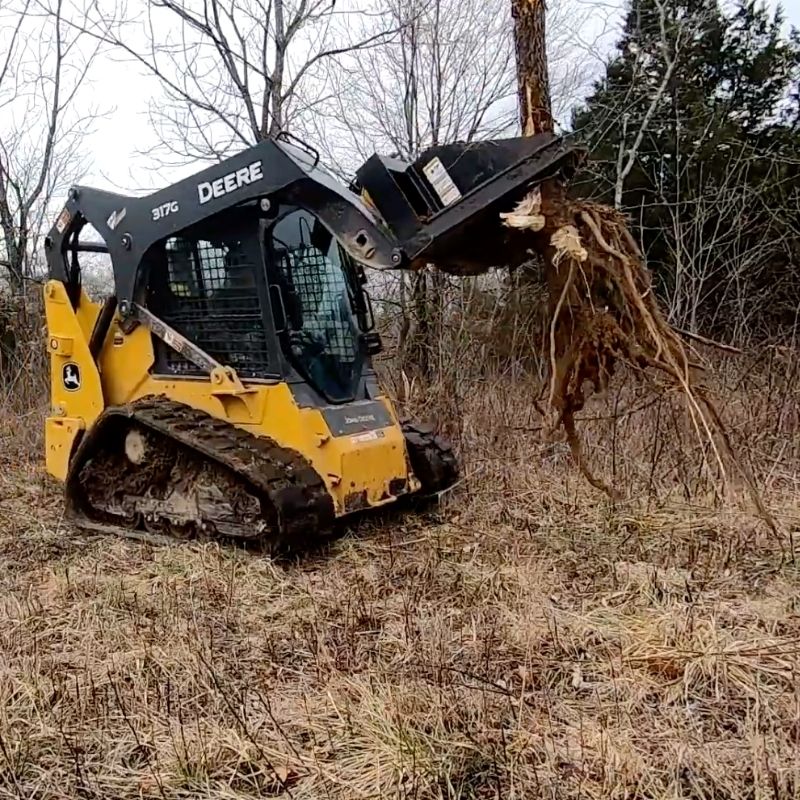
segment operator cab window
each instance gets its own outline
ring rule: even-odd
[[[156,258],[151,268],[149,306],[165,322],[222,364],[233,367],[242,378],[268,377],[270,367],[264,317],[258,286],[258,271],[262,269],[256,237],[249,239],[238,230],[232,233],[205,237],[183,234],[166,239],[161,245],[160,259]],[[201,374],[201,370],[171,348],[160,345],[159,370],[172,374]]]
[[[281,308],[274,312],[285,317],[285,329],[281,338],[284,351],[297,370],[330,402],[343,402],[354,398],[361,376],[363,364],[359,327],[354,313],[352,274],[347,257],[332,234],[310,212],[292,208],[277,220],[268,233]]]

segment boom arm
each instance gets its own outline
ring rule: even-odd
[[[68,200],[45,241],[50,277],[70,285],[77,283],[77,252],[91,248],[77,240],[81,230],[88,222],[103,236],[114,267],[116,291],[121,314],[128,315],[135,299],[140,266],[143,256],[154,243],[230,207],[274,195],[308,209],[326,223],[346,250],[361,263],[380,268],[398,267],[403,264],[403,256],[393,239],[382,231],[369,208],[317,166],[316,161],[304,151],[280,139],[271,138],[213,167],[146,197],[136,198],[79,186],[70,190]]]

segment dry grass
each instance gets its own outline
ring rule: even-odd
[[[587,486],[571,464],[565,442],[542,442],[529,386],[488,382],[464,386],[459,441],[467,459],[467,479],[434,514],[365,518],[325,552],[284,564],[228,547],[193,545],[153,548],[114,539],[82,536],[62,524],[59,491],[44,481],[37,458],[26,461],[22,425],[3,423],[23,445],[14,452],[5,440],[0,475],[0,797],[51,798],[291,797],[296,798],[464,798],[601,797],[786,798],[800,795],[800,580],[790,535],[800,529],[799,382],[788,377],[794,361],[778,350],[769,369],[731,361],[722,393],[736,441],[751,464],[783,532],[776,538],[749,510],[734,486],[722,497],[713,472],[693,446],[689,427],[668,403],[635,396],[631,386],[586,408],[587,457],[626,497],[615,503]]]

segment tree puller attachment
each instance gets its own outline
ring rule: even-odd
[[[299,547],[328,531],[337,518],[416,494],[438,494],[456,484],[459,470],[451,446],[425,424],[400,420],[392,402],[380,388],[371,359],[382,348],[366,287],[366,269],[414,268],[427,262],[506,266],[510,264],[500,217],[545,178],[574,171],[579,157],[565,141],[549,135],[430,148],[411,164],[373,155],[347,188],[320,166],[318,153],[304,143],[283,133],[147,197],[130,197],[80,186],[73,188],[45,243],[50,278],[44,289],[51,367],[51,410],[46,422],[46,462],[49,473],[64,483],[68,511],[81,527],[151,539],[210,537],[253,541],[268,547]],[[107,252],[113,267],[114,291],[100,302],[82,288],[85,253]],[[101,244],[80,238],[88,225],[104,240]]]

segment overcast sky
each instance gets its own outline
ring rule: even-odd
[[[90,158],[85,184],[119,191],[135,193],[155,189],[196,170],[191,168],[168,170],[160,169],[146,152],[154,143],[148,116],[148,105],[159,96],[158,82],[143,74],[140,68],[110,55],[103,55],[95,66],[89,97],[103,114],[83,143]],[[618,36],[621,19],[621,4],[616,0],[597,2],[590,0],[554,0],[562,4],[552,25],[555,47],[568,59],[578,59],[589,68],[590,75],[597,75]],[[787,0],[783,4],[788,23],[800,27],[800,0]],[[584,90],[577,91],[576,102],[588,89],[588,83]]]

